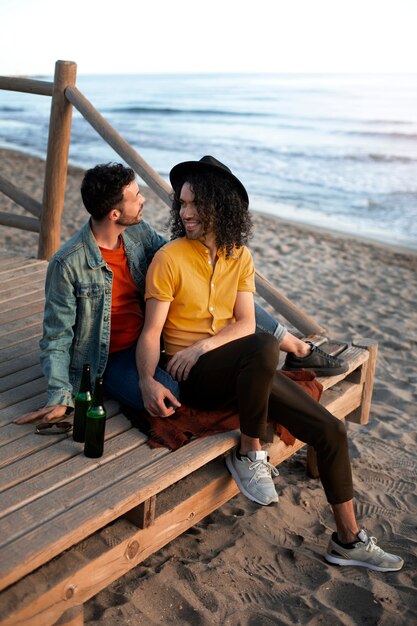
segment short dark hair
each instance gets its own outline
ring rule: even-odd
[[[132,169],[119,163],[108,163],[106,164],[100,164],[86,171],[81,186],[81,193],[83,201],[85,207],[92,217],[98,221],[102,220],[110,211],[113,208],[123,200],[123,189],[135,179],[135,174]]]
[[[252,233],[252,220],[248,208],[248,204],[242,197],[234,182],[227,177],[215,172],[199,173],[194,172],[187,175],[178,187],[174,189],[174,195],[171,212],[171,234],[172,238],[184,237],[185,233],[184,226],[180,217],[180,195],[183,183],[188,181],[194,194],[194,202],[200,218],[205,228],[212,228],[217,247],[223,251],[228,258],[231,254],[234,246],[239,247],[247,243]]]

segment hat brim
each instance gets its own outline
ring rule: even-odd
[[[243,200],[249,205],[249,198],[245,188],[238,178],[231,173],[215,165],[199,161],[186,161],[178,164],[171,169],[169,176],[172,187],[176,190],[182,185],[186,178],[191,173],[205,173],[210,172],[219,174],[221,176],[229,178],[236,186],[238,192]]]

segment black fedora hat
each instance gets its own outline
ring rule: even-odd
[[[188,174],[196,172],[204,173],[209,172],[221,173],[235,183],[238,192],[243,200],[249,204],[249,200],[247,192],[244,186],[228,167],[212,156],[207,155],[202,157],[199,161],[189,161],[180,163],[173,167],[169,174],[171,184],[174,189],[178,189],[182,185]]]

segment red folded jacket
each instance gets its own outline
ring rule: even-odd
[[[148,443],[150,447],[167,447],[172,450],[176,450],[187,443],[193,438],[201,437],[223,432],[239,429],[240,421],[236,406],[224,409],[208,410],[195,409],[183,404],[173,415],[167,418],[154,417],[144,412],[143,416],[149,424],[149,436]],[[323,389],[321,384],[316,380],[313,372],[302,370],[293,372],[281,371],[282,374],[291,378],[305,390],[314,400],[319,401]],[[275,430],[280,436],[282,441],[288,445],[292,445],[296,438],[285,428],[279,425],[273,416],[269,416],[267,421],[274,422]]]

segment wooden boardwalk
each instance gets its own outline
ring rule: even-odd
[[[193,441],[174,453],[162,448],[152,450],[146,444],[146,438],[120,412],[117,403],[107,402],[106,451],[101,459],[88,459],[83,454],[83,444],[75,443],[69,435],[38,436],[33,425],[18,426],[12,422],[17,416],[44,405],[46,398],[46,383],[39,366],[39,347],[44,297],[44,281],[47,263],[32,259],[0,257],[0,489],[1,499],[0,522],[0,626],[20,624],[48,626],[57,622],[75,626],[83,623],[83,603],[129,570],[234,496],[238,490],[225,469],[222,455],[237,443],[238,433],[232,432]],[[343,376],[320,379],[326,388],[322,401],[337,417],[363,422],[368,418],[376,354],[376,345],[350,346],[344,355],[349,361],[349,372]],[[288,447],[275,437],[268,447],[272,463],[278,464],[290,456],[304,444],[298,442]]]

